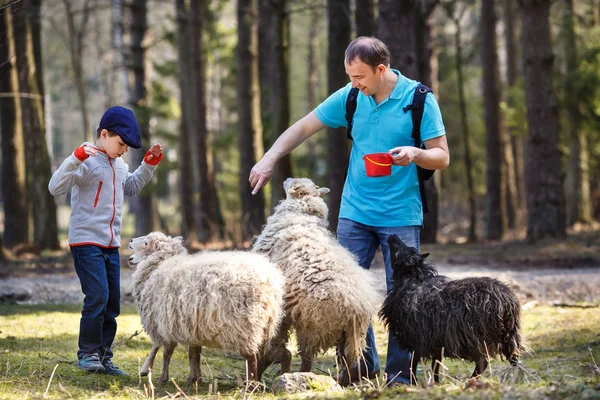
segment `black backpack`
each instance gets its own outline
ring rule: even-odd
[[[415,141],[415,147],[425,148],[421,144],[420,128],[423,114],[426,97],[428,93],[433,92],[430,88],[420,83],[415,90],[413,97],[413,103],[403,108],[404,112],[412,111],[412,116],[413,128],[412,137]],[[353,119],[357,106],[358,88],[352,88],[349,93],[346,102],[346,111],[345,118],[348,124],[347,133],[348,139],[353,140],[352,133],[353,123]],[[417,166],[418,177],[420,193],[424,213],[428,213],[428,209],[424,185],[424,181],[430,179],[435,170],[428,170]]]

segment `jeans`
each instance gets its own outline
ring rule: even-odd
[[[85,354],[98,353],[101,359],[110,359],[113,355],[111,347],[115,337],[117,328],[116,318],[120,312],[120,260],[118,248],[103,248],[93,245],[71,247],[75,268],[81,284],[82,291],[85,295],[80,322],[80,327],[77,356],[80,360]]]
[[[419,250],[420,246],[420,226],[382,227],[369,226],[347,219],[340,219],[338,223],[337,234],[340,244],[356,256],[361,267],[369,269],[378,247],[381,246],[385,265],[386,279],[386,285],[388,292],[391,288],[393,283],[393,276],[391,264],[389,247],[387,242],[389,235],[396,234],[406,244]],[[411,355],[407,350],[401,349],[393,335],[388,334],[388,347],[385,371],[388,383],[402,383],[409,384],[411,381],[410,377]],[[364,361],[361,367],[361,371],[375,372],[380,369],[379,359],[376,347],[372,325],[367,329],[366,340],[367,347],[363,353]],[[416,375],[417,360],[413,360],[412,365]]]

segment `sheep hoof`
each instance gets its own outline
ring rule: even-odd
[[[158,382],[163,383],[165,383],[169,381],[169,379],[170,378],[166,377],[161,376],[158,380]]]
[[[244,382],[242,391],[247,392],[253,393],[256,392],[264,391],[266,388],[263,383],[255,381],[248,381]]]
[[[191,376],[187,378],[185,382],[187,385],[191,385],[196,383],[196,382],[200,383],[201,381],[201,377]]]
[[[148,376],[149,372],[150,371],[145,370],[147,371],[142,370],[141,372],[140,370],[140,376],[144,376],[142,377]]]

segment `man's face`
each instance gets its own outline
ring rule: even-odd
[[[364,63],[357,58],[355,58],[350,64],[346,64],[345,67],[346,72],[352,83],[352,88],[357,88],[366,96],[371,96],[377,93],[381,88],[383,81],[383,75],[386,67],[381,64],[374,71],[372,67]]]
[[[105,151],[110,158],[117,158],[122,156],[128,151],[128,147],[123,141],[119,135],[115,134],[110,135],[108,131],[103,130],[101,134],[101,141],[99,141],[98,146]]]

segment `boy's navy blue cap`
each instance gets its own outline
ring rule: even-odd
[[[105,112],[100,121],[99,126],[100,129],[105,129],[111,132],[119,135],[125,144],[132,148],[137,149],[141,148],[141,137],[138,125],[134,113],[129,109],[119,106],[115,106],[110,108]]]

